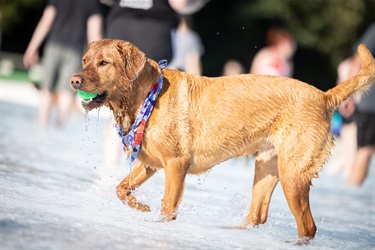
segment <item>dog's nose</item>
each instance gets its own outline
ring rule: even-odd
[[[78,89],[81,88],[84,80],[83,79],[80,75],[76,74],[74,74],[71,79],[70,81],[71,85],[74,89]]]

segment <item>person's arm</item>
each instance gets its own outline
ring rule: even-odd
[[[204,7],[204,5],[210,0],[169,0],[169,3],[172,8],[173,9],[178,13],[182,15],[188,15],[193,14],[200,10],[200,9]]]
[[[38,52],[41,45],[44,40],[49,32],[51,28],[56,15],[56,9],[54,6],[50,5],[45,8],[45,9],[41,18],[34,32],[23,58],[23,62],[26,68],[28,68],[32,66],[37,62],[39,57]]]
[[[358,74],[360,70],[362,65],[361,60],[358,54],[354,54],[352,58],[352,60],[349,76],[350,77],[354,76]]]
[[[102,15],[98,14],[97,14],[90,16],[87,21],[87,39],[88,43],[102,39],[102,24],[103,20]]]
[[[340,83],[355,75],[360,71],[361,67],[361,62],[359,57],[358,54],[354,54],[345,64],[341,63],[338,67],[338,79],[337,84],[341,84]],[[345,118],[349,118],[354,112],[356,103],[358,103],[360,99],[360,95],[356,95],[356,96],[349,97],[347,100],[338,106],[338,110],[341,115]]]
[[[202,73],[202,69],[201,64],[200,55],[198,52],[194,51],[192,52],[191,52],[187,55],[185,61],[186,59],[185,66],[186,64],[185,71],[192,74],[201,75]]]
[[[358,54],[354,54],[356,55],[353,55],[352,64],[350,71],[350,77],[352,77],[358,74],[361,69],[362,65],[361,59],[360,58]],[[358,94],[351,97],[353,98],[355,103],[359,103],[362,95],[358,95]]]

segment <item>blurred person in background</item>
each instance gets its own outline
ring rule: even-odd
[[[176,69],[189,73],[198,75],[202,75],[202,71],[201,58],[204,52],[204,47],[201,40],[200,36],[193,30],[192,25],[192,16],[181,16],[179,24],[177,28],[172,31],[172,40],[173,56],[172,60],[168,66],[169,68]]]
[[[292,58],[296,50],[296,42],[294,38],[291,33],[286,30],[281,28],[274,27],[269,29],[266,40],[267,42],[267,46],[261,49],[255,56],[251,64],[250,73],[255,74],[271,75],[280,76],[284,76],[291,77],[293,74],[293,65]]]
[[[179,20],[179,15],[191,14],[197,11],[205,5],[206,0],[145,0],[141,1],[127,0],[112,0],[111,7],[107,17],[106,34],[107,38],[125,40],[134,44],[150,58],[156,61],[164,59],[170,61],[173,57],[171,31],[177,27]]]
[[[355,105],[355,111],[351,104],[341,108],[340,111],[343,115],[349,115],[354,112],[353,118],[357,126],[357,149],[353,165],[352,165],[348,180],[349,185],[356,186],[362,185],[368,174],[370,163],[375,151],[375,85],[373,85],[367,93],[358,98],[354,98],[352,101]],[[373,22],[366,30],[355,47],[356,52],[358,44],[362,43],[366,45],[372,53],[373,57],[375,54],[375,22]],[[361,62],[357,53],[355,52],[352,59],[352,65],[350,75],[353,75],[361,69]]]
[[[134,44],[150,58],[157,62],[163,59],[170,61],[173,57],[172,36],[172,30],[177,28],[180,15],[190,15],[201,9],[207,2],[207,0],[145,0],[141,1],[127,0],[102,0],[102,3],[106,3],[110,8],[107,19],[106,30],[106,37],[112,39],[119,39],[128,41]],[[118,164],[122,147],[121,146],[121,140],[119,137],[112,121],[105,127],[105,140],[104,147],[105,167],[111,171],[112,167]],[[108,178],[107,170],[104,169],[104,173],[99,174],[104,185]]]
[[[100,3],[96,0],[49,0],[45,8],[42,16],[34,32],[23,57],[23,62],[26,68],[30,68],[38,62],[39,56],[39,51],[44,41],[45,43],[43,57],[43,77],[41,89],[41,98],[39,110],[39,125],[44,128],[48,126],[50,112],[53,105],[53,99],[55,92],[57,95],[57,107],[58,111],[57,122],[58,127],[63,126],[70,112],[74,99],[74,93],[70,87],[70,77],[81,68],[81,57],[85,46],[87,42],[91,42],[102,38],[102,17]]]
[[[223,76],[227,76],[234,75],[243,74],[245,73],[245,69],[242,64],[238,61],[233,59],[226,61],[223,67],[222,74]]]
[[[357,131],[357,127],[354,118],[353,113],[355,109],[355,104],[353,98],[350,98],[341,104],[335,112],[332,119],[332,131],[336,138],[336,146],[333,151],[332,157],[328,163],[327,170],[328,174],[336,174],[341,171],[346,179],[348,178],[352,165],[353,165],[357,149],[356,137]],[[350,56],[339,63],[337,70],[337,80],[336,84],[340,84],[356,74],[360,69],[359,65],[354,63],[354,56]]]
[[[268,31],[266,37],[266,47],[265,47],[258,51],[252,61],[249,73],[253,74],[257,74],[278,76],[293,77],[293,65],[292,58],[296,50],[296,42],[293,36],[290,32],[285,29],[277,27],[271,27]],[[250,155],[246,159],[246,165],[250,165]]]

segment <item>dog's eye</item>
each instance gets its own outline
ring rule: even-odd
[[[107,62],[103,60],[99,62],[99,66],[104,66],[108,64],[108,62]]]

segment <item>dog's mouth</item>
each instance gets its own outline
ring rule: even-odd
[[[103,105],[106,101],[108,95],[107,91],[96,94],[92,94],[84,97],[84,99],[81,95],[82,101],[82,105],[84,109],[89,111],[93,109],[98,108]]]

